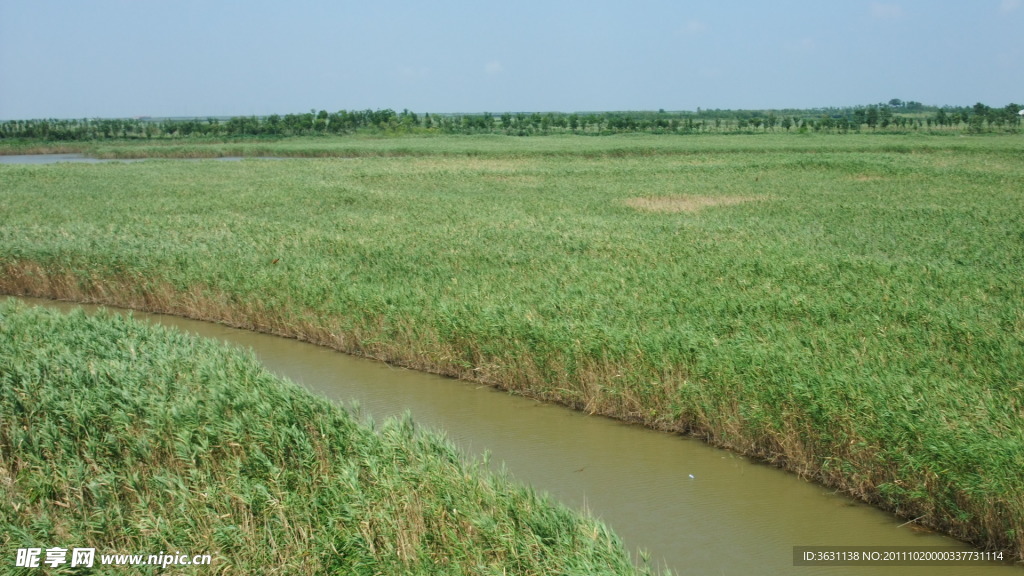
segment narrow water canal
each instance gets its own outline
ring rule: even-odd
[[[113,162],[110,160],[98,159],[85,156],[86,155],[75,153],[69,153],[65,154],[41,154],[19,155],[0,155],[0,164],[5,164],[20,165],[27,164],[31,165],[42,164],[69,163],[100,163]],[[136,160],[121,160],[122,162],[129,161],[138,161]]]
[[[1024,569],[991,563],[963,566],[822,567],[793,565],[793,546],[961,546],[958,542],[904,525],[904,521],[781,471],[683,437],[653,431],[533,401],[477,385],[393,367],[300,342],[182,318],[134,313],[136,317],[252,349],[267,368],[319,394],[346,403],[355,401],[377,421],[409,410],[418,424],[441,429],[469,455],[488,451],[495,466],[505,465],[514,477],[575,507],[586,508],[609,524],[624,540],[634,555],[643,547],[656,565],[666,565],[678,574],[745,576],[774,574],[821,575],[1024,575]],[[69,310],[77,305],[24,298],[25,303]]]

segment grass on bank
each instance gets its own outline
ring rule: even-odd
[[[723,135],[713,134],[681,137],[646,134],[623,134],[611,136],[570,136],[512,137],[490,134],[475,135],[368,135],[341,137],[313,136],[266,138],[249,137],[227,138],[200,138],[185,140],[137,140],[74,142],[60,143],[44,141],[0,140],[0,155],[78,153],[100,159],[266,157],[283,158],[391,158],[414,157],[539,158],[547,157],[588,158],[682,155],[806,152],[950,153],[969,154],[994,152],[991,142],[1000,142],[1004,152],[1011,154],[1021,139],[1014,135],[967,137],[960,135],[851,134],[826,136],[799,134]]]
[[[277,157],[317,151],[347,157],[230,163],[153,160],[137,164],[0,166],[0,285],[9,292],[104,302],[211,319],[305,339],[398,363],[489,383],[595,412],[704,436],[714,443],[754,454],[979,546],[1020,552],[1024,547],[1024,198],[1024,140],[1013,137],[777,136],[673,138],[644,136],[516,139],[497,137],[301,140],[260,145]],[[148,149],[126,147],[111,155],[135,155]]]
[[[388,421],[375,428],[341,408],[266,373],[251,356],[222,344],[115,315],[64,314],[0,301],[0,502],[0,558],[13,567],[17,547],[96,547],[96,573],[121,573],[126,567],[99,567],[99,554],[212,554],[212,565],[189,569],[175,566],[175,572],[200,574],[636,574],[620,542],[602,526],[492,472],[479,463],[466,464],[453,446],[436,434],[417,429],[409,418]],[[159,567],[132,569],[134,573],[159,573]]]

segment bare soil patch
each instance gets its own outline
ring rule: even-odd
[[[694,213],[704,208],[716,206],[729,206],[764,199],[764,197],[740,196],[715,196],[682,195],[674,196],[637,197],[625,199],[625,204],[641,211],[671,213],[685,212]]]

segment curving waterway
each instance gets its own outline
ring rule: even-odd
[[[418,424],[441,429],[469,455],[490,453],[493,466],[504,466],[516,478],[572,506],[591,510],[621,536],[635,557],[642,547],[657,566],[666,565],[678,574],[717,575],[787,574],[810,575],[1024,575],[1024,569],[1005,564],[983,563],[967,566],[883,566],[879,567],[793,566],[793,546],[958,546],[967,551],[971,548],[948,538],[918,529],[905,521],[787,473],[685,437],[658,432],[519,397],[484,386],[393,367],[302,342],[177,317],[134,312],[134,317],[252,349],[266,368],[319,394],[343,403],[358,402],[364,414],[379,420],[409,411]],[[53,307],[66,311],[79,305],[25,298],[27,304]],[[81,306],[95,312],[96,306]]]

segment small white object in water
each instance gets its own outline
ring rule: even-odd
[[[695,476],[693,474],[689,474],[689,478],[691,479],[695,479]]]

